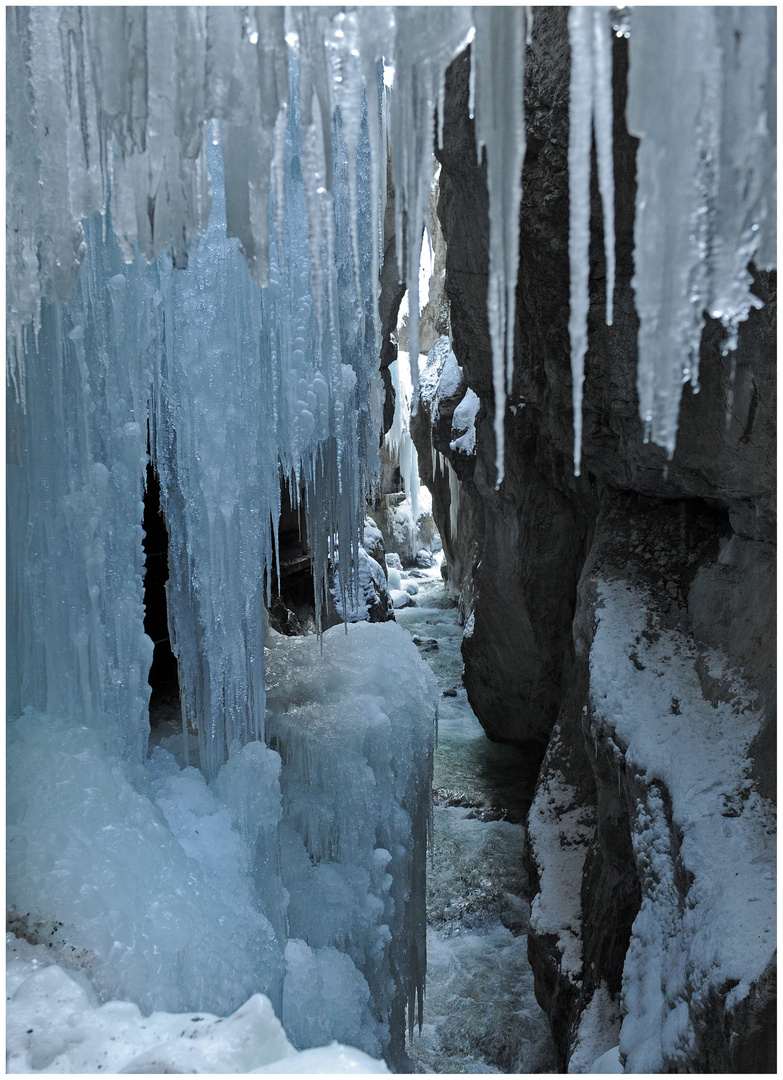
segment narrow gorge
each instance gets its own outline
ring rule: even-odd
[[[9,1072],[774,1072],[776,1068],[776,9],[762,7],[12,7],[7,9],[7,1067]]]

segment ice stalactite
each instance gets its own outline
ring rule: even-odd
[[[446,68],[467,43],[473,30],[471,8],[445,7],[399,7],[394,9],[395,31],[390,57],[394,67],[394,80],[389,103],[389,136],[392,176],[395,192],[395,214],[396,246],[400,276],[407,281],[409,297],[409,355],[415,358],[419,353],[419,272],[422,238],[429,211],[429,193],[432,176],[432,155],[435,132],[433,115],[436,104],[442,100]],[[418,381],[418,366],[413,362],[411,369],[414,388]]]
[[[569,215],[570,306],[569,331],[571,346],[572,395],[574,418],[574,472],[577,477],[581,472],[582,407],[589,299],[590,188],[592,136],[595,131],[599,181],[603,209],[606,264],[606,324],[612,324],[615,269],[614,240],[614,192],[612,146],[612,75],[609,9],[605,7],[572,7],[569,12],[569,35],[571,47],[571,66],[568,161],[569,171]]]
[[[475,114],[478,157],[485,149],[487,160],[487,183],[490,194],[489,285],[487,303],[493,362],[497,487],[502,483],[504,472],[504,432],[506,396],[510,392],[513,375],[514,334],[519,253],[519,212],[522,192],[521,181],[526,145],[523,100],[527,19],[526,9],[521,7],[474,7],[473,14],[476,31],[471,54],[471,104]]]
[[[8,10],[8,377],[17,395],[24,393],[23,327],[40,325],[40,299],[69,300],[84,253],[80,220],[105,211],[110,187],[112,222],[126,260],[137,245],[149,259],[168,246],[177,266],[185,266],[191,241],[204,233],[210,207],[203,121],[221,119],[226,163],[227,231],[239,239],[256,281],[267,282],[269,258],[268,196],[274,192],[276,232],[282,230],[285,132],[289,110],[286,49],[293,45],[301,69],[304,140],[298,166],[305,182],[316,313],[332,328],[336,317],[334,281],[318,269],[321,250],[334,246],[333,117],[338,116],[348,160],[348,217],[352,270],[358,283],[360,191],[353,180],[364,94],[368,127],[373,324],[378,331],[377,289],[387,137],[396,198],[397,254],[411,293],[410,351],[418,352],[417,270],[434,138],[442,138],[445,67],[469,40],[473,40],[473,89],[478,145],[487,151],[490,204],[490,281],[488,304],[493,345],[498,479],[502,478],[503,404],[511,377],[518,214],[524,135],[521,90],[530,13],[517,8],[396,8],[384,6],[345,12],[300,8],[37,8]],[[725,322],[730,350],[752,305],[747,264],[769,267],[775,262],[775,12],[773,8],[642,9],[632,9],[628,128],[641,138],[635,241],[637,307],[641,318],[639,376],[640,414],[651,438],[673,452],[682,380],[696,384],[702,309]],[[574,93],[572,169],[573,350],[577,470],[585,324],[585,185],[589,176],[588,111],[593,118],[604,217],[607,272],[607,322],[612,318],[611,68],[605,7],[571,11],[573,73],[585,94]],[[377,102],[380,65],[393,75],[393,87]]]
[[[759,302],[750,291],[749,263],[754,260],[767,269],[775,262],[776,90],[776,12],[774,7],[706,7],[638,8],[632,10],[627,118],[629,131],[640,138],[635,228],[635,273],[633,282],[640,321],[638,383],[640,415],[648,437],[665,448],[670,458],[674,451],[682,386],[688,380],[698,389],[699,349],[705,310],[722,321],[728,332],[727,350],[736,347],[737,326]]]

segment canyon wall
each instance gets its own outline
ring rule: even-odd
[[[463,379],[444,409],[423,411],[412,427],[447,553],[454,552],[467,623],[463,649],[468,697],[489,738],[523,747],[542,764],[530,821],[528,869],[536,888],[529,948],[539,999],[549,1014],[563,1064],[578,1072],[615,1045],[628,1070],[774,1070],[774,931],[772,807],[775,789],[775,275],[756,272],[754,289],[765,305],[740,326],[738,350],[723,356],[723,328],[708,318],[702,335],[700,393],[684,388],[677,448],[670,463],[661,448],[644,442],[636,392],[637,320],[632,289],[636,143],[624,126],[628,41],[614,41],[614,144],[617,275],[613,326],[605,326],[605,267],[600,200],[592,178],[589,345],[586,362],[582,475],[574,478],[569,337],[568,194],[567,171],[569,68],[567,9],[536,9],[526,63],[525,108],[528,145],[523,174],[514,382],[506,407],[505,480],[496,490],[491,351],[486,311],[489,225],[485,165],[478,163],[468,106],[470,55],[464,52],[448,71],[438,211],[447,247],[446,276],[453,348]],[[474,453],[468,456],[453,447],[452,414],[469,387],[480,398]],[[459,480],[460,520],[452,537],[444,481],[431,473],[432,446],[446,457]],[[701,939],[708,923],[745,944],[743,959]],[[726,866],[734,866],[735,892],[725,886]]]

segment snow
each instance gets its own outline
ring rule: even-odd
[[[592,1067],[587,1071],[596,1074],[622,1073],[623,1069],[619,1054],[619,1046],[615,1046],[608,1050],[593,1062]]]
[[[697,648],[691,640],[660,625],[645,593],[622,582],[599,581],[596,631],[590,655],[592,721],[595,731],[609,734],[620,747],[638,792],[632,823],[634,853],[642,888],[642,905],[633,927],[623,975],[624,1016],[619,1047],[628,1071],[655,1071],[687,1062],[694,1038],[693,1019],[721,987],[733,985],[726,999],[729,1010],[740,1002],[771,960],[775,949],[775,822],[773,806],[755,791],[749,773],[748,749],[762,722],[752,694],[717,651]],[[672,848],[674,828],[680,838],[677,850]]]
[[[538,936],[553,935],[557,940],[557,947],[561,955],[560,969],[571,982],[578,984],[581,980],[582,962],[581,920],[582,916],[581,886],[584,862],[595,831],[594,811],[592,807],[579,805],[575,798],[575,791],[559,772],[548,773],[543,771],[529,812],[528,829],[532,852],[540,874],[539,888],[531,907],[531,927]],[[557,726],[550,741],[550,752],[554,753],[562,737]]]
[[[475,424],[480,406],[480,398],[468,387],[465,396],[455,409],[452,420],[452,434],[457,436],[449,443],[451,450],[469,455],[474,454],[476,449],[476,435]]]
[[[623,1072],[619,1060],[617,1043],[621,1020],[620,1002],[613,999],[606,984],[603,980],[595,990],[592,997],[580,1016],[578,1031],[568,1064],[568,1072],[576,1074],[593,1072],[612,1071]]]
[[[352,1048],[335,1043],[299,1055],[286,1037],[267,997],[256,993],[231,1015],[222,1018],[205,1012],[168,1013],[157,1011],[145,1016],[133,1002],[115,999],[100,1004],[88,982],[47,959],[44,946],[33,947],[7,933],[7,993],[6,1026],[7,1067],[10,1072],[89,1073],[147,1073],[180,1072],[210,1073],[285,1072],[388,1072],[385,1065]]]

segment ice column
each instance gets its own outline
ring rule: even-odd
[[[28,326],[21,331],[28,369],[25,404],[8,394],[8,712],[18,716],[25,707],[47,710],[93,729],[114,752],[139,762],[146,753],[148,677],[153,645],[143,632],[142,565],[142,492],[146,462],[146,423],[149,389],[149,356],[136,331],[151,317],[151,298],[131,290],[117,246],[102,247],[100,220],[86,222],[87,253],[72,306],[45,305],[38,335]]]
[[[480,158],[482,149],[486,149],[490,226],[489,279],[487,307],[493,358],[493,384],[495,403],[496,487],[500,487],[504,474],[504,428],[506,395],[512,389],[516,286],[519,260],[519,211],[521,199],[521,179],[526,147],[523,104],[527,12],[521,7],[473,7],[476,32],[471,54],[471,96],[475,113],[477,150]]]
[[[682,384],[689,380],[697,389],[699,348],[705,309],[728,329],[727,349],[735,348],[737,327],[758,302],[750,291],[749,261],[757,259],[768,268],[775,259],[775,8],[640,7],[633,9],[627,115],[629,132],[638,136],[634,290],[640,319],[638,385],[641,416],[647,436],[673,454]]]

